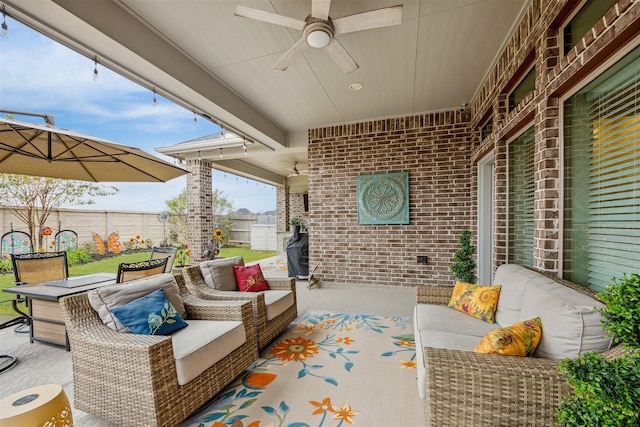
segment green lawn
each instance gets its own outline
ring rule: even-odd
[[[75,266],[69,267],[69,276],[76,276],[102,272],[111,272],[116,273],[118,269],[118,265],[123,262],[134,262],[149,259],[150,255],[150,252],[142,252],[130,253],[113,257],[109,257],[101,260]],[[270,257],[275,256],[276,252],[254,251],[248,248],[221,248],[220,257],[242,256],[246,262],[254,261]],[[0,289],[14,286],[14,274],[8,274],[0,275]],[[10,303],[0,304],[0,313],[14,313]],[[0,296],[0,300],[10,299],[14,297],[13,294],[3,293]]]

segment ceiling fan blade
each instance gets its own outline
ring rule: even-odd
[[[268,23],[282,26],[302,31],[305,25],[305,22],[288,17],[268,12],[239,5],[235,5],[234,15]]]
[[[402,18],[403,6],[399,5],[392,7],[369,11],[336,19],[332,21],[334,28],[334,34],[336,35],[365,30],[390,26],[398,25],[402,23]]]
[[[346,75],[358,69],[359,67],[355,61],[338,40],[334,38],[330,44],[326,48],[329,54],[336,63],[343,71]]]
[[[323,20],[327,20],[329,16],[329,12],[330,8],[331,0],[312,0],[312,10],[311,17]]]
[[[274,64],[273,69],[283,71],[287,69],[293,62],[308,46],[307,41],[303,38],[302,38],[292,47]]]

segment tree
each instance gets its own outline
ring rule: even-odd
[[[165,201],[170,217],[169,221],[170,225],[170,230],[169,234],[171,242],[175,245],[179,245],[181,239],[186,239],[187,225],[187,192],[185,188],[179,195],[171,199]]]
[[[214,188],[212,194],[212,212],[214,217],[219,216],[227,216],[233,212],[233,203],[227,199],[224,193],[218,189]]]
[[[50,214],[55,210],[66,205],[89,205],[95,203],[92,198],[113,195],[119,191],[117,187],[100,185],[93,183],[49,178],[10,174],[0,174],[0,205],[6,208],[13,213],[27,225],[31,240],[31,244],[34,249],[42,247],[43,237],[41,232]]]
[[[174,244],[179,244],[181,239],[185,238],[188,226],[187,221],[188,205],[187,194],[187,190],[183,189],[179,195],[171,199],[165,201],[170,217],[169,221],[171,225],[170,238]],[[227,199],[224,193],[220,190],[214,188],[212,192],[212,213],[214,218],[217,222],[217,226],[229,230],[231,229],[231,222],[228,217],[233,210],[233,203]]]
[[[216,220],[215,224],[215,228],[219,228],[225,231],[223,240],[226,242],[229,238],[229,233],[233,228],[233,223],[231,220],[230,215],[234,210],[232,202],[228,200],[223,192],[217,189],[213,189],[212,200],[212,208],[213,216]]]

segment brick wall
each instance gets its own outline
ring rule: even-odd
[[[471,220],[474,205],[471,199],[470,139],[471,135],[467,116],[457,112],[443,112],[396,119],[381,120],[310,130],[308,154],[310,170],[309,191],[310,215],[310,266],[320,265],[316,273],[323,281],[366,284],[416,285],[425,283],[452,282],[448,267],[457,246],[457,238],[463,229],[473,227]],[[409,172],[410,225],[358,225],[357,218],[356,176],[391,172]],[[427,255],[430,261],[425,265],[416,263],[416,255]]]
[[[559,274],[562,268],[560,264],[562,241],[561,226],[562,186],[561,97],[578,85],[617,51],[628,43],[639,44],[637,37],[640,32],[640,0],[620,0],[566,56],[561,56],[559,34],[564,15],[580,2],[573,0],[534,0],[472,104],[475,114],[472,120],[472,127],[478,127],[489,110],[494,118],[493,134],[474,148],[471,158],[476,161],[489,151],[494,150],[496,162],[494,221],[494,268],[507,261],[507,158],[508,142],[520,132],[531,126],[535,127],[535,202],[534,267]],[[506,91],[511,80],[533,52],[536,69],[536,89],[511,111],[507,111]]]
[[[450,276],[448,270],[460,231],[467,228],[474,230],[477,219],[477,191],[476,162],[492,151],[495,159],[493,236],[493,268],[507,261],[508,197],[508,142],[523,131],[534,126],[535,136],[534,172],[535,181],[534,267],[560,274],[562,197],[561,98],[621,49],[629,45],[640,46],[640,0],[620,0],[566,57],[560,54],[559,31],[570,11],[581,2],[575,0],[534,0],[471,103],[470,118],[453,111],[350,124],[309,130],[310,265],[320,264],[317,274],[323,281],[366,284],[415,285],[421,283],[448,283]],[[373,226],[357,224],[356,178],[359,174],[409,171],[410,183],[410,225]],[[512,110],[508,111],[508,94],[516,77],[531,59],[536,67],[536,89]],[[493,132],[482,141],[478,129],[487,117],[493,117]],[[416,255],[428,255],[428,265],[416,264]]]
[[[302,215],[305,211],[304,202],[304,193],[290,193],[289,198],[289,218],[298,217],[301,222],[304,223],[308,220]],[[291,225],[288,231],[292,231]]]

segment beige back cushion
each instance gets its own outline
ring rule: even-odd
[[[527,282],[521,314],[521,320],[525,320],[540,316],[542,323],[542,338],[533,356],[554,359],[574,358],[588,351],[601,352],[610,348],[612,342],[611,338],[607,337],[602,327],[600,313],[596,310],[604,307],[603,303],[580,292],[576,291],[543,276],[539,276]]]
[[[244,266],[244,259],[238,255],[237,257],[221,258],[209,261],[205,261],[200,264],[201,271],[205,282],[208,286],[217,290],[228,291],[238,291],[238,287],[234,276],[233,266]]]
[[[111,309],[128,303],[134,300],[142,297],[158,289],[163,289],[167,298],[183,318],[187,318],[185,307],[179,293],[179,288],[172,274],[166,273],[128,282],[105,286],[88,292],[88,298],[91,305],[98,314],[105,325],[114,330],[119,331],[125,331],[129,329],[121,324],[111,312]]]
[[[493,284],[502,286],[499,298],[495,319],[498,324],[503,327],[510,326],[521,321],[521,310],[523,303],[526,286],[529,280],[542,276],[535,272],[519,265],[511,264],[502,264],[496,271]]]

